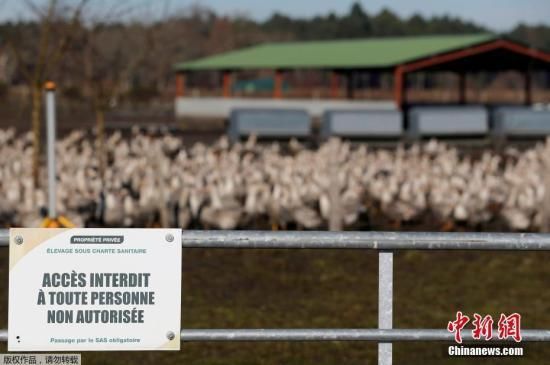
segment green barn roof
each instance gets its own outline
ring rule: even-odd
[[[496,39],[495,35],[487,34],[476,34],[472,35],[395,37],[345,40],[298,42],[272,43],[252,47],[212,56],[193,61],[176,64],[175,69],[179,71],[205,70],[280,69],[315,68],[386,68],[414,60],[490,41]]]

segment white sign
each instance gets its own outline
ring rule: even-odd
[[[177,229],[10,229],[9,315],[8,322],[8,351],[66,351],[147,350],[180,350],[181,262],[181,230]]]

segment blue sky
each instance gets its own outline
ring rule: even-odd
[[[384,7],[388,7],[402,16],[409,16],[416,12],[427,16],[448,14],[477,22],[498,31],[504,31],[513,27],[520,22],[532,24],[543,24],[550,25],[550,0],[391,0],[362,0],[363,7],[370,13],[375,13]],[[351,0],[185,0],[126,0],[125,4],[151,8],[159,14],[168,7],[170,13],[194,4],[199,4],[211,7],[219,13],[228,14],[243,13],[257,19],[265,19],[274,11],[282,12],[295,16],[312,16],[333,11],[339,13],[345,13],[354,1]],[[26,16],[26,9],[22,0],[0,0],[0,20],[21,18]],[[100,0],[100,2],[113,3],[118,0]],[[35,3],[45,2],[48,0],[34,0]],[[78,0],[64,0],[68,2],[75,2]]]

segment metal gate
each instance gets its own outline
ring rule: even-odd
[[[294,249],[352,249],[377,250],[379,257],[379,308],[377,329],[181,329],[181,341],[371,341],[378,342],[378,365],[388,365],[392,363],[392,343],[402,341],[435,341],[454,342],[454,335],[445,329],[393,329],[393,251],[400,250],[469,250],[550,251],[550,234],[480,233],[438,233],[408,232],[312,232],[300,231],[296,232],[248,231],[183,231],[182,244],[184,248]],[[550,342],[550,330],[531,329],[522,331],[522,341],[541,342]],[[0,230],[0,245],[7,246],[9,241],[9,230]],[[0,341],[7,341],[7,329],[0,330]],[[472,340],[471,333],[466,333],[462,336],[467,341]],[[492,341],[500,341],[496,337]]]

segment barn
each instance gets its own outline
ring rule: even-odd
[[[253,99],[250,103],[265,104],[265,99],[286,100],[306,100],[339,101],[344,105],[350,101],[391,101],[401,109],[412,102],[408,93],[414,93],[411,88],[430,89],[429,82],[418,83],[418,76],[443,74],[453,81],[445,83],[445,90],[453,89],[445,103],[491,103],[491,98],[475,97],[476,84],[472,80],[481,74],[493,76],[504,73],[516,73],[511,82],[515,88],[513,96],[502,102],[530,104],[534,101],[548,102],[550,98],[548,91],[548,72],[550,68],[550,53],[529,46],[512,40],[489,34],[470,35],[395,37],[326,41],[270,43],[176,64],[178,100],[201,99],[205,101],[217,98],[234,99],[236,105],[242,97]],[[249,85],[254,85],[253,78],[264,79],[271,76],[271,87],[254,89],[248,94],[241,92],[243,84],[252,78]],[[385,92],[375,93],[384,88]],[[422,100],[430,102],[429,97]]]

